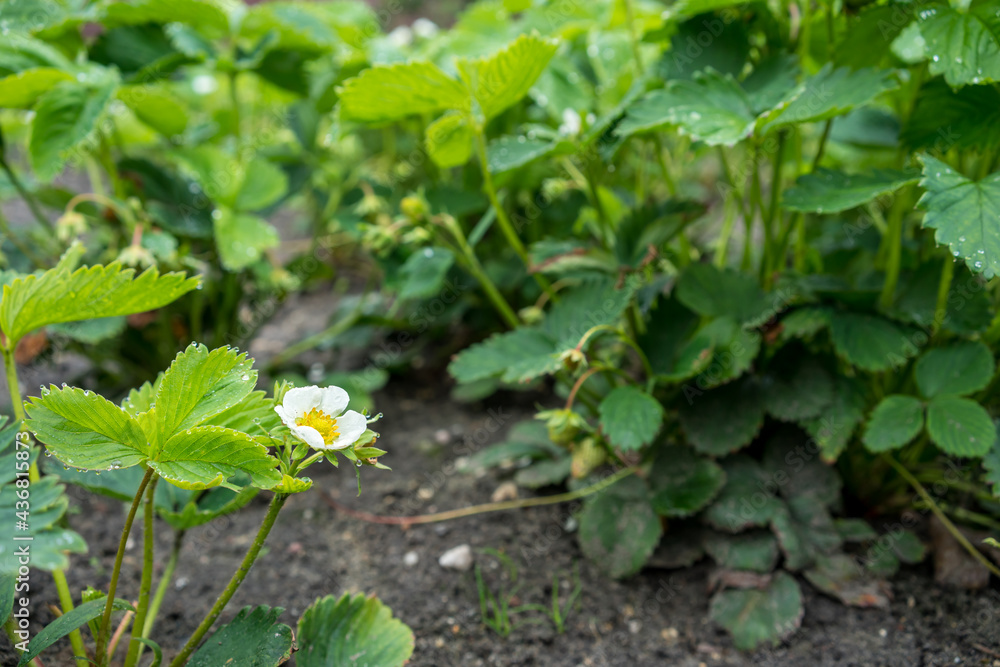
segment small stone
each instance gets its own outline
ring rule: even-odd
[[[416,565],[419,561],[419,554],[415,551],[409,551],[404,555],[403,560],[405,566],[410,567]]]
[[[628,621],[628,629],[630,633],[634,635],[638,634],[641,630],[642,626],[641,622],[635,619]]]
[[[916,604],[915,598],[913,596],[909,596],[907,600],[907,606],[910,608],[914,608]]]
[[[433,436],[435,441],[439,444],[444,445],[448,444],[452,440],[452,436],[450,432],[446,429],[439,429],[435,431]]]
[[[516,484],[510,480],[499,485],[492,494],[491,499],[492,502],[501,502],[518,498],[518,488]]]
[[[447,524],[442,523],[435,525],[434,530],[435,534],[440,537],[446,536],[450,532],[450,528]]]
[[[884,628],[880,628],[882,629],[879,629],[878,633],[881,638],[883,638],[887,637],[887,630]]]
[[[417,493],[418,498],[422,500],[428,500],[433,498],[435,492],[433,488],[429,487],[421,487]]]
[[[286,549],[286,553],[290,555],[298,555],[302,553],[304,549],[301,542],[291,542]]]
[[[473,566],[473,554],[471,548],[468,544],[464,544],[447,551],[441,555],[438,562],[441,567],[458,571],[467,571]]]
[[[565,522],[563,528],[566,532],[571,533],[576,531],[579,525],[578,520],[574,517],[570,516]]]
[[[662,630],[661,633],[661,637],[668,645],[676,642],[679,638],[679,633],[677,629],[673,627],[669,627]]]
[[[314,510],[310,508],[306,508],[303,512],[303,519],[307,521],[312,520],[314,516]]]
[[[188,579],[185,577],[179,577],[175,582],[175,587],[177,590],[181,590],[185,588],[188,583]]]

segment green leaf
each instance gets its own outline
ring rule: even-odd
[[[917,181],[919,176],[916,172],[896,170],[875,170],[870,172],[851,175],[843,172],[819,168],[815,172],[801,176],[797,180],[795,186],[785,191],[782,197],[782,206],[789,210],[821,213],[835,213],[862,205],[875,198]]]
[[[984,275],[988,279],[1000,272],[1000,234],[996,233],[994,222],[1000,215],[1000,172],[996,172],[978,181],[973,181],[958,173],[944,163],[924,154],[920,159],[923,164],[923,177],[920,184],[926,191],[917,204],[927,211],[922,223],[925,228],[935,229],[935,240],[939,243],[948,245],[955,257],[963,257],[970,270]]]
[[[15,591],[17,583],[15,574],[0,574],[0,621],[5,622],[9,617],[13,609],[14,601],[17,596]]]
[[[609,488],[591,497],[586,503],[580,516],[579,541],[584,554],[612,578],[623,578],[639,571],[651,555],[660,538],[662,530],[659,518],[650,505],[649,491],[643,481],[633,476],[620,481]]]
[[[778,364],[777,372],[768,376],[764,389],[764,400],[767,411],[775,418],[784,421],[801,421],[818,417],[832,402],[834,395],[834,387],[832,378],[825,368],[814,357],[788,354],[779,359],[785,364]]]
[[[799,429],[786,428],[778,431],[770,438],[764,451],[763,466],[776,481],[780,494],[791,503],[801,498],[818,507],[832,508],[838,506],[841,500],[842,483],[836,469],[820,460],[812,451],[811,443]]]
[[[773,495],[774,481],[772,474],[766,472],[758,462],[745,455],[737,455],[728,458],[721,463],[726,475],[726,483],[716,500],[705,511],[703,517],[713,527],[733,533],[740,532],[748,528],[767,526],[783,507],[782,501]]]
[[[711,600],[709,614],[711,618],[730,632],[737,648],[743,650],[752,650],[763,644],[776,644],[796,631],[801,623],[803,612],[801,590],[793,577],[784,572],[778,572],[768,586],[761,589],[739,590],[725,590],[718,593]]]
[[[254,211],[266,208],[280,200],[286,193],[288,189],[288,179],[284,171],[274,164],[262,158],[255,158],[247,165],[240,188],[237,192],[234,205],[237,210],[244,211]]]
[[[26,425],[64,465],[91,470],[108,470],[133,466],[144,462],[150,455],[149,440],[138,420],[116,405],[97,394],[77,388],[58,389],[53,385],[38,397],[32,397],[26,407],[29,417]]]
[[[800,570],[811,565],[821,556],[838,550],[842,544],[842,540],[834,522],[826,508],[809,496],[785,494],[787,498],[784,506],[776,512],[772,520],[772,527],[785,558],[785,567],[790,570]]]
[[[552,338],[538,330],[522,327],[510,332],[495,335],[480,343],[470,346],[457,355],[449,365],[449,373],[460,383],[467,383],[499,375],[506,383],[526,382],[536,377],[555,371],[561,367]]]
[[[1000,18],[997,14],[996,4],[990,0],[971,0],[963,11],[945,2],[937,2],[918,12],[920,33],[926,42],[926,53],[930,59],[929,68],[933,75],[943,74],[948,84],[955,88],[968,84],[988,83],[1000,80]]]
[[[867,104],[880,94],[897,88],[899,84],[887,70],[867,69],[851,70],[845,67],[834,69],[832,63],[827,63],[819,72],[807,80],[774,109],[761,115],[756,124],[757,132],[761,134],[793,124],[822,121],[847,113],[853,109]]]
[[[102,615],[107,602],[103,597],[82,604],[58,617],[32,638],[25,653],[21,655],[18,667],[29,664],[32,660],[57,641],[92,620]],[[116,598],[112,603],[112,609],[119,611],[135,610],[131,604],[124,600]]]
[[[212,211],[205,194],[197,182],[184,176],[177,172],[141,158],[127,158],[118,163],[119,170],[124,180],[135,186],[137,193],[146,204],[146,209],[153,221],[171,232],[186,237],[213,238],[213,226]]]
[[[923,430],[924,420],[923,404],[912,396],[892,395],[883,399],[870,415],[862,440],[868,450],[875,453],[883,452],[899,448],[911,441]]]
[[[744,325],[753,326],[763,323],[773,315],[775,311],[771,302],[761,290],[755,279],[746,274],[730,269],[720,269],[711,264],[699,263],[691,266],[681,275],[676,287],[676,296],[679,301],[695,312],[708,317],[729,317]]]
[[[1000,439],[998,439],[987,453],[984,455],[982,463],[986,473],[985,480],[991,487],[994,497],[1000,497]]]
[[[109,27],[124,25],[139,25],[149,23],[173,23],[179,21],[211,30],[215,34],[227,32],[229,28],[229,20],[225,11],[216,3],[209,0],[138,0],[130,3],[112,2],[103,3],[104,16],[103,23]]]
[[[683,370],[676,367],[679,355],[685,344],[698,327],[699,317],[680,303],[675,297],[665,298],[661,297],[650,313],[645,332],[639,336],[638,343],[646,355],[654,374],[665,375]],[[711,359],[711,348],[705,353],[705,363]],[[693,365],[690,369],[692,376],[701,369]]]
[[[455,112],[449,112],[427,127],[425,134],[425,140],[429,155],[436,165],[445,169],[464,165],[472,155],[474,134],[466,119],[466,115]]]
[[[177,355],[158,384],[152,413],[155,426],[155,451],[174,434],[199,425],[242,401],[253,390],[258,374],[252,367],[254,361],[246,355],[228,347],[211,350],[206,346],[193,343]]]
[[[279,246],[280,239],[276,229],[264,219],[254,215],[235,212],[227,208],[218,209],[220,215],[214,219],[214,227],[216,242],[223,266],[230,271],[238,271],[258,261],[265,250]]]
[[[18,490],[12,482],[0,487],[0,509],[11,519],[0,525],[0,574],[17,574],[21,564],[17,552],[20,546],[30,545],[31,568],[50,571],[67,568],[70,563],[67,553],[87,553],[87,545],[80,535],[61,526],[69,503],[64,487],[53,476],[31,483],[29,498],[30,512],[26,519],[27,529],[16,523],[21,520],[16,513],[24,511],[24,505],[18,506]]]
[[[510,136],[504,136],[490,143],[487,150],[487,161],[490,172],[497,175],[519,168],[557,151],[560,146],[560,142],[540,139],[529,139],[523,136],[514,137]]]
[[[735,536],[709,531],[703,541],[705,549],[719,567],[732,570],[768,573],[773,570],[777,562],[779,554],[778,544],[773,535],[764,531],[754,531]]]
[[[73,79],[72,75],[64,70],[48,67],[39,67],[12,74],[0,79],[0,108],[30,108],[40,96],[61,82]]]
[[[815,566],[803,573],[806,579],[819,590],[839,600],[846,605],[861,607],[875,607],[884,608],[890,604],[886,595],[887,583],[874,578],[860,567],[858,561],[846,554],[838,553],[818,558]],[[891,552],[882,551],[881,553],[891,556]]]
[[[600,403],[599,409],[601,429],[612,445],[627,452],[637,450],[653,441],[660,429],[663,418],[663,411],[658,401],[645,392],[631,385],[616,387]]]
[[[448,272],[453,265],[455,258],[451,250],[443,247],[426,247],[415,252],[406,260],[400,269],[400,274],[404,281],[403,286],[399,294],[399,299],[427,299],[437,294],[442,287]]]
[[[914,369],[916,383],[923,396],[930,398],[940,395],[967,395],[985,388],[991,379],[996,368],[996,363],[990,350],[985,344],[979,341],[957,341],[942,347],[934,348],[923,354],[917,362]]]
[[[930,438],[939,449],[952,456],[969,457],[982,457],[992,449],[997,438],[996,429],[987,411],[980,405],[970,399],[944,395],[939,395],[932,399],[927,406],[927,430]]]
[[[832,401],[819,416],[807,421],[802,425],[820,448],[820,453],[823,459],[829,462],[835,461],[844,450],[864,415],[866,403],[862,385],[855,379],[837,375],[834,379],[834,387]]]
[[[988,328],[993,317],[993,307],[987,291],[981,288],[981,278],[974,276],[963,264],[956,267],[947,298],[947,306],[945,318],[939,322],[937,310],[937,303],[942,267],[936,262],[920,263],[914,272],[902,275],[896,297],[896,301],[888,312],[894,318],[928,329],[938,326],[943,331],[968,336],[983,332]],[[942,261],[953,261],[947,257]]]
[[[765,410],[759,387],[749,380],[725,385],[716,389],[689,397],[690,404],[679,408],[679,418],[681,426],[689,441],[696,450],[705,454],[721,456],[743,448],[753,440],[763,424]]]
[[[537,462],[525,468],[518,470],[514,478],[517,485],[522,487],[535,489],[563,482],[570,476],[571,472],[572,461],[570,457],[565,457]]]
[[[924,83],[917,94],[912,111],[907,118],[900,134],[900,142],[912,149],[927,149],[946,150],[952,148],[994,148],[1000,144],[1000,92],[993,85],[967,86],[955,90],[940,78],[934,78]]]
[[[557,42],[535,35],[522,35],[492,56],[476,60],[458,60],[457,67],[473,92],[480,109],[487,120],[492,119],[521,100],[538,78],[557,49]]]
[[[253,607],[245,606],[231,622],[218,629],[195,653],[186,664],[190,667],[217,667],[228,664],[249,667],[276,667],[286,662],[292,654],[294,642],[292,628],[276,621],[284,610],[280,607],[271,608],[264,606]]]
[[[253,484],[259,488],[268,489],[281,482],[281,474],[276,470],[277,460],[269,455],[267,448],[245,433],[216,426],[201,426],[184,430],[169,438],[149,464],[158,474],[170,483],[185,489],[201,489],[224,485],[227,479],[241,472],[250,475]]]
[[[65,81],[57,84],[41,95],[36,104],[29,147],[30,162],[40,180],[48,181],[61,171],[69,154],[92,135],[100,118],[115,92],[117,81],[113,76],[106,76],[103,80],[87,85],[75,81]]]
[[[196,288],[199,283],[199,278],[186,278],[182,273],[169,273],[161,276],[155,268],[150,268],[135,278],[135,269],[124,269],[118,262],[105,266],[82,267],[73,272],[64,263],[39,275],[32,275],[17,279],[3,288],[3,297],[0,303],[0,327],[12,347],[27,333],[51,324],[125,315],[157,309]]]
[[[411,63],[372,67],[363,71],[360,75],[345,82],[340,92],[340,110],[342,119],[376,123],[396,121],[411,115],[431,114],[448,109],[464,110],[469,108],[469,96],[463,84],[444,73],[435,65],[425,62]]]
[[[345,594],[339,599],[329,596],[319,599],[304,612],[298,623],[298,650],[295,663],[300,667],[361,667],[368,665],[383,667],[400,667],[408,661],[414,650],[414,637],[410,628],[392,616],[391,610],[375,597]]]
[[[831,339],[838,354],[850,363],[864,370],[877,372],[902,365],[906,359],[915,356],[918,350],[911,340],[915,330],[896,324],[878,316],[860,313],[834,312],[831,319]]]
[[[129,107],[140,121],[167,137],[172,137],[182,134],[186,128],[189,120],[187,111],[183,104],[165,88],[147,85],[122,86],[118,91],[117,97]]]
[[[48,327],[48,331],[52,334],[65,336],[70,339],[90,345],[118,336],[126,329],[127,323],[126,317],[122,316],[101,318],[76,322],[55,324]]]
[[[620,265],[637,268],[649,262],[650,248],[658,250],[679,233],[694,219],[704,213],[704,207],[696,202],[680,199],[669,199],[658,203],[643,206],[633,210],[619,223],[615,232],[614,255]]]
[[[879,535],[871,526],[868,522],[862,519],[836,519],[834,523],[843,541],[850,542],[860,543],[877,540]]]
[[[748,96],[733,78],[710,69],[695,75],[693,81],[670,81],[664,89],[651,92],[630,107],[625,118],[616,128],[616,134],[623,139],[637,133],[669,125],[676,126],[680,133],[712,146],[721,145],[732,146],[751,134],[756,116],[751,108]]]
[[[719,492],[725,483],[725,474],[721,467],[710,459],[698,456],[688,447],[676,445],[670,445],[659,451],[648,480],[652,491],[651,503],[654,510],[662,516],[675,517],[687,517],[697,512],[707,505]]]

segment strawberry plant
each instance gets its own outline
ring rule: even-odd
[[[527,460],[514,479],[527,488],[567,484],[585,501],[579,519],[580,549],[611,578],[634,576],[658,552],[679,565],[707,555],[715,564],[709,615],[747,649],[780,641],[799,628],[805,583],[852,606],[885,606],[890,575],[926,554],[911,525],[882,536],[847,508],[931,513],[985,568],[1000,572],[960,530],[963,523],[996,530],[1000,468],[997,386],[1000,160],[1000,5],[994,0],[855,3],[609,0],[481,0],[468,6],[451,27],[381,31],[380,18],[362,4],[281,1],[248,6],[217,0],[92,2],[15,0],[0,7],[0,143],[0,197],[21,200],[33,222],[3,223],[5,289],[0,314],[10,387],[17,341],[40,329],[72,338],[81,350],[118,335],[126,362],[154,350],[166,373],[134,390],[120,407],[84,391],[52,389],[28,402],[28,426],[64,464],[106,472],[53,471],[39,481],[46,521],[35,526],[44,564],[58,573],[83,540],[61,525],[60,479],[131,501],[182,531],[245,502],[259,490],[291,492],[308,448],[345,441],[344,455],[362,464],[379,456],[345,402],[315,395],[291,405],[281,383],[270,397],[252,391],[250,363],[222,346],[267,320],[239,314],[330,275],[322,259],[363,280],[364,292],[340,300],[327,329],[279,352],[271,370],[297,376],[283,365],[314,347],[375,349],[368,370],[348,376],[353,394],[372,391],[423,353],[445,359],[456,399],[474,401],[501,390],[545,392],[544,409],[469,463]],[[238,375],[193,422],[174,421],[169,377],[204,379],[225,366]],[[250,607],[219,632],[222,644],[260,634],[260,653],[283,658],[286,642],[272,609]],[[319,602],[300,622],[300,638],[333,636],[339,618],[369,603],[349,598]],[[225,448],[247,448],[238,466],[188,456],[204,450],[187,431],[226,428]],[[106,658],[112,590],[96,630],[99,663]],[[121,319],[155,309],[161,311],[155,333]],[[304,238],[282,245],[289,228],[275,223],[278,212],[290,213]],[[56,176],[85,173],[88,186],[69,191]],[[201,274],[198,289],[174,270]],[[175,353],[189,339],[212,344]],[[206,487],[160,494],[170,484]],[[151,267],[138,277],[121,265]],[[141,653],[146,631],[127,650]],[[0,433],[9,450],[15,428]],[[348,655],[326,646],[315,655]],[[94,268],[72,271],[84,257]]]

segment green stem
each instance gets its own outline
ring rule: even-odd
[[[186,530],[176,531],[173,545],[170,556],[150,604],[142,632],[142,637],[150,637],[165,595],[172,581],[179,559],[181,549]]]
[[[891,307],[901,268],[903,221],[907,198],[902,192],[897,195],[889,215],[886,242],[889,247],[885,280],[880,297],[880,305],[885,309]]]
[[[755,141],[752,154],[753,168],[751,180],[750,203],[750,209],[751,215],[747,228],[748,232],[747,241],[747,245],[751,244],[751,240],[753,225],[753,220],[759,211],[763,222],[765,215],[762,200],[762,192],[759,171],[759,146]],[[770,247],[769,231],[766,225],[764,225],[765,241],[761,260],[762,268],[767,265],[770,259],[769,255]]]
[[[728,198],[724,203],[724,216],[723,225],[717,242],[713,264],[720,269],[726,267],[728,246],[735,224],[736,212],[736,206]]]
[[[995,576],[1000,577],[1000,570],[969,542],[965,536],[952,522],[919,481],[903,466],[894,459],[891,455],[885,454],[885,459],[917,492],[930,509],[959,544],[972,556],[984,566]]]
[[[938,289],[936,303],[935,314],[932,326],[932,333],[936,334],[947,317],[947,306],[950,289],[954,274],[955,266],[955,261],[949,256],[944,258]]]
[[[779,257],[778,248],[774,248],[774,222],[776,217],[780,221],[778,210],[780,205],[782,174],[784,159],[784,149],[787,133],[781,130],[778,140],[778,146],[773,159],[770,199],[764,223],[766,243],[769,247],[764,254],[770,259],[767,263],[762,265],[763,272],[761,277],[765,287],[769,287],[771,279],[769,275],[783,263],[784,251]]]
[[[143,565],[138,603],[132,627],[132,634],[124,666],[133,667],[137,664],[143,644],[138,639],[145,637],[143,633],[149,608],[150,596],[152,581],[154,554],[154,497],[156,487],[159,477],[154,475],[146,490],[144,503],[143,526]]]
[[[815,171],[820,163],[824,154],[826,145],[832,128],[832,119],[826,121],[812,165],[811,171]]]
[[[806,238],[805,218],[804,213],[799,213],[795,219],[795,233],[794,268],[796,272],[804,273],[805,269],[807,247]]]
[[[152,468],[147,468],[130,508],[122,532],[111,577],[104,610],[96,641],[95,662],[100,667],[106,667],[109,657],[106,653],[115,596],[126,545],[138,507],[142,499],[147,486],[155,474]]]
[[[484,290],[488,299],[508,326],[515,328],[520,324],[520,320],[480,263],[458,222],[453,218],[445,216],[442,220],[441,226],[448,231],[453,238],[458,257],[461,263],[473,276]]]
[[[213,625],[248,574],[277,518],[280,511],[289,496],[288,494],[275,494],[270,504],[266,515],[251,546],[238,569],[207,615],[179,653],[170,664],[170,667],[180,667],[185,664],[190,656]]]
[[[45,215],[34,196],[28,191],[12,169],[4,157],[0,156],[0,166],[15,189],[28,206],[34,218],[51,232],[55,232],[55,225]]]
[[[527,270],[531,272],[530,258],[512,223],[500,203],[495,185],[489,167],[487,158],[485,140],[482,128],[477,127],[475,131],[475,146],[483,178],[485,189],[489,200],[497,215],[497,221],[508,243],[519,257]],[[530,273],[541,289],[547,293],[554,302],[559,299],[552,290],[549,281],[539,273]]]
[[[229,90],[233,116],[233,134],[238,146],[241,140],[241,123],[242,121],[237,88],[237,80],[239,72],[233,69],[229,74]]]

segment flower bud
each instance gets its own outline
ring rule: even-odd
[[[429,209],[428,203],[420,195],[408,195],[401,200],[400,205],[400,209],[403,214],[414,223],[423,219],[428,215]]]
[[[539,323],[544,317],[544,313],[542,309],[535,306],[529,306],[521,309],[518,313],[521,320],[528,325],[533,325]]]
[[[565,446],[571,443],[582,429],[586,427],[586,422],[581,416],[569,409],[555,409],[537,413],[536,418],[545,421],[549,436],[553,443]]]
[[[88,227],[86,219],[83,215],[76,211],[71,210],[64,213],[56,222],[56,233],[59,240],[64,242],[81,235],[87,231]]]
[[[576,348],[567,350],[560,354],[560,360],[563,366],[568,372],[573,373],[587,366],[587,359],[583,352]]]
[[[155,264],[155,260],[151,252],[147,249],[139,245],[131,244],[121,251],[116,260],[127,266],[140,267],[147,268]]]
[[[606,452],[595,439],[591,437],[587,437],[574,445],[572,451],[571,470],[571,474],[574,479],[582,479],[586,477],[594,470],[604,463],[606,459]]]

